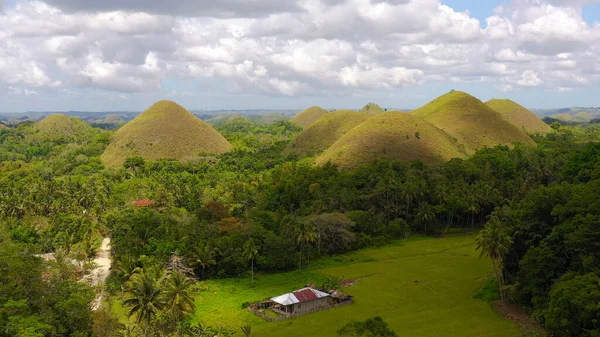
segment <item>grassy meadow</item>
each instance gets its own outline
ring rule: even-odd
[[[481,287],[492,271],[490,260],[480,259],[474,249],[474,236],[457,236],[441,239],[418,239],[378,249],[364,250],[321,262],[307,270],[268,275],[258,275],[253,284],[249,278],[241,279],[209,280],[199,284],[194,321],[210,325],[220,325],[237,330],[244,324],[252,325],[253,336],[335,336],[337,330],[347,323],[356,320],[361,320],[380,315],[401,336],[519,336],[519,327],[493,312],[489,304],[472,297]],[[360,280],[354,285],[343,290],[354,296],[355,302],[351,305],[332,309],[278,322],[267,322],[240,308],[245,301],[257,301],[302,287],[307,283],[321,284],[327,276],[342,276]]]

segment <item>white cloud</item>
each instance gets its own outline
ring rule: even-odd
[[[421,85],[428,82],[491,83],[499,90],[510,91],[523,87],[568,88],[597,85],[600,81],[600,27],[583,21],[580,6],[590,1],[573,2],[542,0],[510,0],[487,19],[485,27],[467,12],[458,12],[436,0],[254,0],[250,9],[243,0],[208,1],[106,0],[49,0],[45,2],[20,0],[16,7],[0,16],[0,91],[8,92],[8,87],[38,92],[63,88],[57,94],[91,88],[109,93],[107,98],[129,93],[161,93],[163,81],[199,78],[220,81],[219,90],[275,96],[294,96],[318,94],[344,95],[359,90],[367,92]],[[176,95],[182,91],[169,89],[164,95]]]
[[[521,77],[517,82],[518,85],[526,87],[535,87],[540,85],[544,82],[538,77],[538,75],[535,71],[527,70],[522,73]]]

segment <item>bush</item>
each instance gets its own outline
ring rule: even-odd
[[[473,297],[474,298],[482,300],[488,302],[498,300],[500,300],[500,294],[496,277],[492,277],[487,279],[484,283],[482,287]]]
[[[386,322],[379,316],[371,318],[363,322],[355,322],[346,324],[343,328],[337,331],[338,335],[343,336],[348,336],[381,337],[397,337],[398,335],[392,330],[388,327]]]

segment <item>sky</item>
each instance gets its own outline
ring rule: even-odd
[[[416,108],[453,89],[466,91],[484,101],[493,98],[510,98],[531,109],[600,105],[600,0],[219,0],[44,0],[0,0],[0,112],[49,111],[142,111],[157,100],[171,99],[191,110],[232,109],[302,109],[316,104],[325,108],[360,108],[370,101],[386,108]]]

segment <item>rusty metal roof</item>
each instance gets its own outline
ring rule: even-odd
[[[311,290],[313,289],[307,288],[309,289],[304,289],[293,292],[294,296],[297,298],[300,303],[306,302],[320,298],[315,295],[315,293]]]

